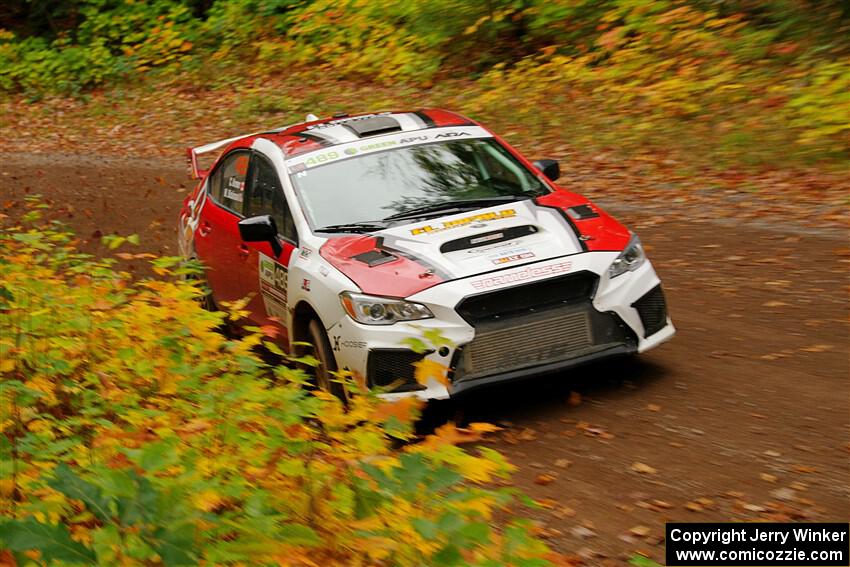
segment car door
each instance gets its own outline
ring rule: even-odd
[[[237,149],[224,156],[211,174],[207,184],[208,198],[200,214],[194,240],[195,251],[198,257],[206,266],[206,277],[216,303],[237,300],[244,296],[242,286],[239,280],[239,271],[247,259],[248,247],[241,239],[239,234],[238,223],[243,217],[245,187],[250,157],[250,151],[243,149]]]
[[[246,197],[245,217],[269,215],[275,220],[282,252],[277,256],[268,242],[253,242],[245,243],[248,248],[248,257],[242,275],[245,294],[253,294],[248,307],[254,324],[263,325],[276,321],[282,326],[283,344],[287,344],[285,327],[288,304],[288,269],[293,252],[298,244],[298,237],[278,172],[270,160],[261,153],[253,151]]]

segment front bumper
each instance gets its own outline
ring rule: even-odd
[[[356,371],[367,377],[372,385],[385,386],[391,383],[400,387],[384,396],[390,398],[414,395],[424,399],[443,399],[481,386],[559,371],[600,359],[646,351],[671,338],[675,331],[667,315],[659,280],[650,263],[611,280],[607,279],[607,267],[617,254],[601,252],[570,256],[572,268],[568,274],[482,290],[480,277],[463,278],[433,287],[408,298],[428,306],[435,315],[435,319],[384,326],[361,325],[346,317],[328,330],[339,367]],[[411,364],[419,360],[428,360],[447,368],[448,385],[432,378],[422,385],[415,382]],[[406,343],[408,339],[421,339],[428,329],[437,329],[450,345],[436,345],[424,354],[415,354]],[[498,272],[500,279],[487,281],[509,282],[513,274],[522,274],[523,266]],[[544,270],[547,264],[563,266],[564,258],[534,264]]]

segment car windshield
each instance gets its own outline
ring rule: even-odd
[[[528,198],[547,193],[549,189],[494,139],[474,139],[418,145],[369,154],[303,170],[290,176],[311,224],[317,231],[326,227],[378,222],[394,215],[412,219],[427,215],[428,208],[442,209],[442,214],[452,214],[449,208],[440,206],[463,201],[462,208],[492,207],[493,201]],[[403,214],[416,210],[412,216]]]

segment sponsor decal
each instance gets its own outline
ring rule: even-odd
[[[285,320],[287,304],[288,271],[286,267],[266,255],[259,253],[259,267],[260,289],[266,311],[269,316]]]
[[[366,348],[367,344],[365,341],[345,340],[342,340],[340,336],[333,336],[333,351],[340,351],[341,347],[344,348],[361,349]]]
[[[525,259],[535,257],[535,254],[526,248],[521,248],[517,249],[512,249],[500,251],[499,253],[488,256],[488,257],[493,264],[500,265]]]
[[[362,145],[358,147],[351,147],[347,148],[341,152],[334,150],[312,155],[304,160],[303,165],[307,168],[316,167],[335,160],[360,153],[365,153],[392,147],[399,145],[399,141],[389,140],[387,141],[370,143]],[[296,173],[294,164],[290,169],[290,173]]]
[[[467,254],[477,255],[484,254],[489,254],[495,251],[502,251],[510,249],[520,244],[520,241],[509,241],[505,242],[501,242],[487,246],[463,250]]]
[[[470,239],[470,244],[477,244],[490,241],[499,239],[503,237],[503,233],[497,233],[489,235]]]
[[[307,247],[302,247],[299,252],[299,257],[305,260],[307,260],[311,257],[312,253],[312,249],[311,249]]]
[[[568,260],[554,264],[543,266],[532,266],[510,273],[496,275],[471,281],[471,286],[477,290],[490,288],[513,283],[569,272],[572,267],[572,262]]]
[[[301,289],[308,292],[310,291],[310,280],[308,279],[303,279],[301,286]]]
[[[398,145],[398,141],[390,140],[389,141],[377,142],[369,144],[364,145],[359,147],[359,151],[363,152],[367,152],[394,146]]]
[[[390,139],[378,142],[353,142],[339,145],[335,149],[319,150],[288,160],[290,173],[300,175],[310,168],[322,165],[333,161],[376,151],[380,151],[391,148],[465,137],[487,138],[492,137],[479,128],[472,128],[471,131],[456,130],[412,135],[409,133],[396,136]],[[314,130],[382,115],[378,114],[331,121],[325,124],[310,126],[306,130]]]
[[[399,140],[399,144],[406,144],[416,142],[427,142],[430,138],[426,135],[414,136],[416,137],[404,138]]]
[[[437,225],[427,225],[409,230],[413,236],[417,235],[434,233],[476,223],[480,223],[515,217],[517,212],[513,209],[507,209],[499,211],[484,213],[449,221],[445,221]]]
[[[226,188],[223,193],[224,198],[234,201],[241,202],[243,201],[243,194],[239,192],[233,191],[232,189]]]
[[[228,180],[228,181],[223,193],[224,198],[239,202],[243,202],[244,181],[240,181],[238,177],[232,175]]]

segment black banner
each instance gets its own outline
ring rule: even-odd
[[[666,528],[666,565],[673,566],[845,566],[850,565],[850,525],[838,523],[667,523]]]

